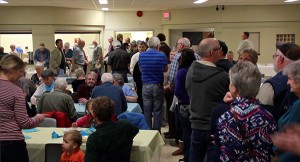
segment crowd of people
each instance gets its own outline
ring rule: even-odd
[[[85,155],[80,149],[82,139],[79,131],[71,131],[64,134],[62,160],[97,161],[129,161],[134,136],[138,133],[138,128],[127,121],[119,120],[115,118],[127,110],[127,102],[138,102],[142,110],[147,124],[150,129],[161,132],[161,128],[168,119],[169,131],[164,133],[165,138],[174,138],[176,144],[180,146],[172,155],[184,155],[180,161],[198,162],[205,161],[213,162],[224,161],[260,161],[265,162],[277,157],[281,161],[300,161],[300,125],[299,97],[300,93],[300,47],[293,43],[276,43],[276,51],[273,57],[276,75],[268,79],[261,85],[262,75],[257,66],[259,53],[253,49],[248,32],[244,32],[237,51],[238,57],[237,62],[233,58],[233,50],[229,50],[225,41],[212,38],[204,38],[199,44],[199,51],[194,51],[188,38],[179,38],[174,48],[165,43],[166,37],[161,33],[144,41],[131,41],[128,37],[123,44],[123,35],[118,33],[116,41],[109,37],[108,53],[104,57],[102,49],[97,41],[93,41],[94,49],[90,72],[88,67],[89,63],[84,48],[86,42],[80,38],[72,51],[68,42],[63,43],[61,39],[55,40],[56,48],[51,51],[46,48],[44,43],[40,43],[40,48],[35,51],[34,58],[36,73],[30,79],[25,77],[25,63],[14,53],[9,54],[1,53],[0,70],[0,93],[1,135],[1,161],[28,161],[26,145],[21,129],[36,127],[46,118],[44,113],[56,111],[63,113],[73,127],[95,127],[96,131],[88,138]],[[86,115],[78,119],[75,108],[74,103],[86,104]],[[71,83],[73,91],[68,90],[68,81],[60,76],[75,76]],[[128,75],[132,75],[136,86],[132,89],[128,84]],[[21,156],[11,156],[17,152]],[[107,72],[106,65],[112,72]]]

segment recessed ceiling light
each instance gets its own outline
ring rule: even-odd
[[[108,8],[102,8],[102,10],[107,11],[108,11]]]
[[[9,2],[2,0],[0,0],[1,5],[2,4],[5,4]]]
[[[208,0],[198,0],[193,3],[198,4],[206,2]]]
[[[288,3],[295,2],[299,0],[286,0],[283,2]]]
[[[106,0],[99,0],[99,3],[102,4],[108,4],[108,1]]]

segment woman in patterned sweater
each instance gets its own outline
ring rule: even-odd
[[[241,62],[232,67],[229,72],[230,78],[230,82],[229,89],[231,94],[234,99],[231,105],[231,109],[223,114],[218,120],[216,134],[216,143],[219,145],[221,153],[220,158],[221,161],[239,162],[243,162],[247,161],[260,162],[270,161],[270,157],[272,149],[271,135],[276,128],[275,122],[272,115],[262,107],[259,101],[255,97],[257,94],[260,86],[261,74],[256,66],[249,62]]]

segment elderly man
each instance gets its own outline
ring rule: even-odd
[[[55,74],[50,70],[46,70],[44,71],[43,71],[41,76],[43,80],[41,81],[43,82],[37,89],[31,98],[31,103],[32,105],[36,105],[37,99],[42,96],[44,92],[48,91],[49,92],[53,91],[54,87],[54,80]]]
[[[35,67],[36,73],[31,76],[31,80],[35,83],[33,84],[40,85],[42,83],[42,81],[41,83],[42,78],[41,76],[44,69],[44,65],[40,62],[37,62],[35,65]]]
[[[76,111],[74,105],[74,101],[73,103],[72,97],[67,94],[64,93],[67,87],[67,83],[65,79],[61,78],[57,78],[55,81],[55,85],[54,90],[53,92],[43,94],[38,103],[37,110],[38,113],[48,112],[57,111],[61,112],[66,113],[69,118],[72,122],[76,121],[77,117]]]
[[[102,47],[99,45],[98,45],[97,41],[93,41],[94,48],[93,52],[93,56],[92,63],[94,68],[95,66],[98,70],[98,73],[101,74],[102,72],[101,73],[101,68],[102,68],[104,64],[103,60],[103,56]],[[102,65],[99,67],[97,66]]]
[[[274,64],[274,69],[277,73],[275,76],[267,80],[261,87],[257,96],[257,97],[260,101],[262,104],[267,105],[267,109],[271,112],[274,117],[276,121],[288,110],[291,105],[297,98],[294,93],[290,92],[290,87],[287,83],[288,78],[282,74],[282,70],[288,65],[294,61],[298,60],[300,57],[300,53],[296,51],[289,51],[293,48],[298,46],[297,45],[292,43],[277,43],[276,46],[276,51],[274,55],[273,54]]]
[[[55,41],[56,47],[51,53],[50,58],[50,64],[49,69],[52,70],[55,75],[62,74],[66,73],[65,72],[66,65],[65,64],[65,57],[62,51],[63,45],[63,41],[60,39],[58,39]]]
[[[219,43],[216,39],[212,38],[206,38],[201,41],[199,45],[201,60],[199,61],[194,61],[188,71],[186,78],[186,89],[190,98],[190,118],[192,131],[190,152],[189,159],[191,161],[203,161],[205,156],[208,145],[208,140],[210,136],[210,126],[211,112],[214,106],[221,102],[224,96],[228,90],[229,80],[228,74],[223,69],[216,67],[215,63],[221,58],[220,52],[221,48]]]
[[[112,73],[118,73],[122,75],[125,83],[129,83],[128,82],[127,74],[130,63],[130,55],[125,51],[120,48],[121,46],[120,42],[117,40],[115,41],[113,41],[113,43],[114,51],[109,54],[108,63],[107,63],[110,67],[112,69]]]
[[[118,74],[113,74],[114,84],[115,85],[120,86],[122,89],[124,93],[125,97],[128,103],[129,102],[137,102],[137,96],[131,87],[126,84],[124,84],[124,81],[122,75]]]
[[[164,91],[163,84],[164,78],[163,73],[168,70],[168,63],[167,58],[165,54],[159,51],[160,43],[159,39],[156,37],[151,37],[148,42],[149,48],[147,51],[140,54],[138,63],[140,67],[142,74],[142,80],[143,86],[142,91],[144,107],[144,112],[147,123],[150,129],[152,129],[160,131],[161,127],[162,115],[162,111],[164,99]],[[152,112],[154,117],[154,122],[152,125]]]
[[[127,110],[127,104],[124,93],[121,87],[114,85],[113,84],[113,77],[111,73],[104,73],[101,78],[102,84],[101,86],[98,86],[93,89],[92,93],[91,98],[94,98],[102,96],[106,96],[111,99],[115,102],[115,106],[114,113],[116,115],[118,115]]]
[[[96,74],[93,72],[89,72],[85,77],[85,84],[83,84],[79,85],[79,86],[76,93],[77,93],[74,97],[74,102],[79,103],[85,103],[90,99],[92,91],[96,84],[96,79],[97,81]]]
[[[19,54],[16,49],[16,46],[13,44],[11,44],[10,46],[11,52],[10,50],[9,54],[13,54],[17,56],[19,56]]]
[[[253,45],[252,41],[251,41],[248,39],[250,34],[248,33],[250,32],[243,32],[242,36],[242,40],[240,44],[239,45],[238,50],[237,48],[237,53],[239,54],[243,53],[244,50],[249,49],[253,49]]]
[[[35,65],[37,62],[41,62],[43,64],[45,65],[43,66],[49,68],[50,55],[50,51],[46,48],[45,49],[45,45],[44,43],[40,43],[40,47],[35,51],[34,58],[33,57]]]
[[[71,72],[73,72],[77,69],[79,68],[84,69],[84,66],[87,65],[88,62],[87,61],[85,58],[85,54],[83,50],[83,49],[85,45],[85,41],[81,39],[78,42],[78,44],[73,53],[72,61],[72,65]]]

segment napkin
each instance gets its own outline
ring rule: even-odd
[[[57,134],[54,130],[52,133],[52,139],[56,139],[62,137],[62,135]]]
[[[30,133],[40,131],[38,129],[34,128],[30,129],[23,129],[22,131],[26,133]]]
[[[31,139],[31,137],[26,135],[24,135],[24,138],[27,139]]]

